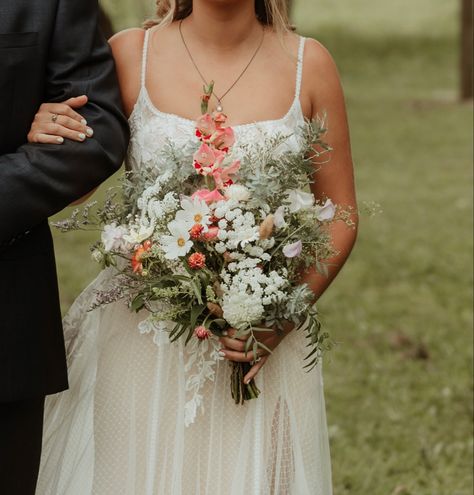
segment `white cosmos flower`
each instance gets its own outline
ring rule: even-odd
[[[162,236],[160,240],[161,246],[165,253],[165,258],[170,259],[176,259],[187,254],[193,245],[192,241],[190,241],[190,235],[186,225],[175,220],[168,223],[168,228],[171,234]]]
[[[153,234],[154,228],[153,226],[149,226],[139,225],[138,229],[132,227],[129,234],[123,236],[124,239],[132,245],[139,244],[150,237]]]
[[[294,243],[285,245],[282,250],[284,255],[288,258],[292,258],[296,257],[300,255],[302,250],[302,244],[301,240],[299,240],[295,242]]]
[[[207,226],[211,223],[210,220],[211,212],[209,207],[206,202],[197,198],[193,199],[186,197],[181,200],[182,210],[179,210],[176,215],[176,220],[181,223],[186,225],[189,230],[193,225],[198,224],[202,225],[207,231]]]
[[[333,219],[336,211],[336,207],[335,206],[330,199],[327,199],[325,203],[318,209],[317,219],[320,221],[329,221]]]
[[[292,190],[288,190],[286,191],[288,195],[286,200],[289,204],[289,209],[290,213],[294,213],[298,211],[310,208],[314,203],[314,195],[300,190],[294,189]]]

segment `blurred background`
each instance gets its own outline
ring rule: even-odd
[[[337,62],[345,91],[350,123],[359,202],[377,201],[384,212],[372,218],[362,216],[359,240],[349,262],[319,303],[324,324],[338,344],[325,360],[325,385],[333,465],[335,495],[471,495],[473,490],[472,457],[472,157],[472,2],[452,0],[349,0],[293,0],[291,16],[299,32],[323,42]],[[89,246],[95,237],[85,233],[61,234],[54,232],[63,307],[64,311],[98,271],[90,259]],[[111,31],[140,25],[153,8],[152,0],[102,0],[104,28]],[[106,185],[94,197],[100,200]],[[58,219],[70,214],[65,210]]]

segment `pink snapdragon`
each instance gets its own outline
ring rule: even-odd
[[[234,145],[235,141],[235,137],[233,129],[230,127],[223,128],[217,128],[212,134],[209,139],[212,144],[218,149],[226,152]]]
[[[196,124],[196,136],[202,141],[208,141],[215,132],[216,130],[216,125],[210,114],[208,113],[202,115],[197,119]]]
[[[215,169],[220,165],[223,160],[225,156],[224,152],[219,150],[213,149],[208,145],[206,143],[202,143],[199,149],[195,152],[193,156],[195,169],[202,175],[208,175],[212,174]]]

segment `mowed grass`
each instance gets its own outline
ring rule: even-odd
[[[457,3],[428,0],[381,3],[367,0],[298,0],[293,16],[302,33],[315,37],[330,49],[338,64],[346,94],[351,129],[359,202],[377,200],[384,212],[374,218],[362,217],[358,242],[346,266],[318,305],[326,327],[338,344],[325,360],[325,384],[332,453],[335,495],[468,495],[472,493],[472,203],[472,106],[457,102]],[[91,234],[55,234],[63,307],[67,307],[97,271],[88,254]]]

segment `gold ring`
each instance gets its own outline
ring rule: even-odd
[[[52,114],[52,115],[51,119],[53,123],[57,123],[56,122],[58,118],[58,114]]]

